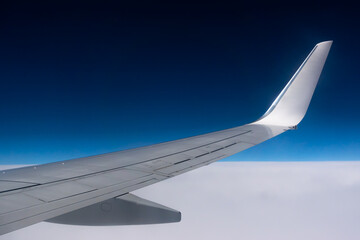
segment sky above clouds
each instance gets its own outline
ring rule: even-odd
[[[227,159],[233,161],[291,161],[358,160],[360,145],[358,124],[360,120],[358,71],[359,37],[357,8],[340,3],[288,5],[283,3],[203,3],[180,4],[174,3],[153,4],[139,2],[126,4],[116,1],[73,3],[62,2],[30,3],[14,3],[10,1],[1,5],[0,12],[0,147],[0,164],[26,164],[50,162],[120,150],[191,136],[241,125],[255,120],[263,114],[316,43],[327,40],[335,40],[307,115],[296,131],[288,132],[268,142]]]
[[[182,219],[181,223],[142,226],[88,227],[70,226],[46,223],[41,223],[1,236],[0,240],[35,239],[39,240],[78,239],[125,239],[129,240],[148,239],[180,239],[230,239],[237,239],[258,240],[262,239],[295,240],[311,239],[324,240],[336,240],[340,239],[357,240],[360,233],[359,223],[360,215],[360,162],[222,162],[210,165],[134,192],[139,196],[154,201],[182,212]]]

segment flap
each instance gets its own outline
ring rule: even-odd
[[[162,223],[181,222],[181,213],[175,210],[128,193],[124,195],[86,207],[77,210],[48,220],[46,221],[49,222],[63,224],[77,225],[100,226],[127,225],[153,224]]]

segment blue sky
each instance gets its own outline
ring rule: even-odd
[[[358,72],[359,38],[357,11],[351,6],[312,3],[311,7],[306,5],[296,7],[273,3],[239,4],[228,3],[218,4],[148,4],[139,2],[133,5],[126,5],[113,1],[98,3],[88,2],[81,3],[5,4],[0,11],[0,137],[0,164],[21,164],[50,162],[137,147],[228,128],[251,122],[263,114],[316,43],[327,40],[335,40],[309,110],[298,130],[289,132],[228,159],[234,161],[299,161],[360,160],[359,119],[359,76]]]

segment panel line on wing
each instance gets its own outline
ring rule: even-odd
[[[33,218],[35,218],[38,216],[53,212],[54,211],[62,209],[67,207],[71,207],[72,205],[76,205],[80,204],[84,202],[93,201],[96,203],[95,199],[98,198],[111,199],[109,198],[120,196],[126,194],[126,192],[131,191],[131,188],[137,187],[138,186],[149,185],[153,183],[159,181],[155,178],[151,178],[146,180],[141,181],[129,186],[125,186],[122,188],[114,190],[109,192],[105,192],[105,193],[95,197],[91,199],[86,199],[81,201],[77,201],[71,204],[60,206],[62,207],[53,208],[50,210],[38,213],[31,216],[18,219],[11,221],[5,223],[0,225],[0,233],[1,231],[1,227],[5,227],[5,226],[10,224],[16,222]],[[0,221],[2,221],[2,214],[0,214]],[[117,193],[122,191],[123,190],[127,190],[122,193]],[[85,204],[85,206],[92,205],[90,204]],[[114,195],[110,197],[106,197],[109,195]],[[64,199],[60,199],[59,201],[63,200]],[[71,197],[75,197],[77,196],[73,196]],[[8,214],[9,212],[5,213]]]
[[[59,182],[70,181],[78,179],[82,179],[88,177],[107,173],[108,172],[114,171],[131,166],[137,165],[143,163],[160,159],[176,155],[177,154],[189,152],[189,151],[199,149],[206,146],[216,143],[243,135],[250,133],[253,130],[247,130],[249,131],[242,132],[238,134],[233,135],[229,137],[223,138],[219,140],[215,141],[202,145],[191,148],[181,151],[174,153],[173,153],[159,157],[152,159],[145,160],[137,163],[128,164],[120,167],[114,168],[109,169],[101,171],[95,173],[91,173],[74,177],[60,180],[57,180],[42,184],[39,184],[35,186],[30,186],[22,188],[24,189],[28,189],[33,187],[42,186],[46,186],[50,184],[55,184]],[[16,190],[15,189],[13,189],[6,192],[9,193]],[[7,182],[7,179],[3,179],[6,180]]]

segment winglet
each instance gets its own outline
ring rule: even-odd
[[[277,125],[292,128],[296,127],[299,122],[303,119],[307,110],[322,70],[332,44],[332,41],[326,41],[317,44],[313,49],[299,68],[263,116],[253,124]]]

